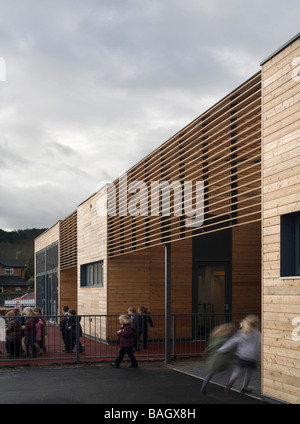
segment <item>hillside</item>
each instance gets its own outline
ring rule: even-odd
[[[34,239],[40,234],[46,230],[44,229],[37,229],[30,229],[11,231],[5,231],[0,228],[0,259],[15,259],[25,264],[31,257],[33,253],[34,245]]]

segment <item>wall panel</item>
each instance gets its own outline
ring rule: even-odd
[[[77,272],[76,276],[78,299],[78,313],[82,315],[107,315],[107,308],[107,234],[107,218],[103,210],[107,197],[107,192],[106,187],[104,187],[77,207],[77,244]],[[103,262],[103,285],[97,286],[84,286],[81,283],[81,267],[96,262]],[[88,329],[86,325],[85,331],[92,336],[103,340],[107,339],[107,323],[106,319],[97,318],[97,323],[94,322],[96,318],[92,318]]]
[[[263,200],[262,219],[263,293],[262,297],[263,331],[262,392],[267,396],[289,403],[300,403],[300,364],[299,343],[293,337],[293,319],[299,315],[300,283],[300,278],[291,276],[287,278],[280,277],[281,270],[280,257],[281,230],[280,219],[281,215],[300,211],[300,102],[300,88],[299,79],[295,65],[300,63],[300,40],[298,36],[285,48],[276,54],[262,65],[262,196]]]

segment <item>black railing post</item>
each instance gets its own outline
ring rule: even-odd
[[[76,351],[76,363],[79,363],[80,361],[80,318],[77,314],[76,317]]]
[[[170,363],[171,359],[171,327],[170,329],[171,321],[171,244],[167,243],[165,246],[165,359],[166,363]]]
[[[176,342],[176,316],[174,313],[173,318],[173,359],[176,358],[176,347],[177,349]]]

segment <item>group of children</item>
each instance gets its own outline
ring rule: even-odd
[[[35,358],[38,354],[46,351],[45,336],[47,333],[47,324],[46,320],[42,315],[42,309],[28,307],[23,310],[22,316],[18,309],[8,311],[6,315],[6,350],[11,358],[16,358],[22,356]],[[148,325],[153,326],[153,322],[150,315],[144,305],[137,308],[131,307],[128,310],[128,315],[121,315],[119,319],[121,326],[120,330],[117,332],[121,349],[117,358],[113,365],[118,366],[127,352],[130,359],[132,367],[137,367],[137,362],[132,351],[139,350],[139,340],[142,335],[143,348],[147,350],[148,344]],[[80,340],[82,336],[82,328],[80,324],[80,317],[76,316],[76,311],[64,305],[61,316],[60,329],[64,345],[63,352],[68,353],[72,352],[76,344],[77,338],[79,340],[79,349],[82,353],[85,349]]]
[[[7,352],[10,358],[16,358],[23,355],[28,357],[30,352],[31,357],[35,357],[40,353],[45,352],[46,348],[45,343],[45,336],[47,333],[46,319],[42,316],[42,312],[40,308],[32,308],[28,307],[23,310],[23,316],[18,309],[14,309],[7,312],[5,316],[6,324],[5,328],[6,336],[6,340],[5,344]],[[24,339],[24,345],[22,344]]]
[[[232,369],[226,389],[226,394],[245,369],[245,375],[242,390],[243,394],[249,392],[248,386],[257,363],[260,358],[261,344],[261,334],[259,330],[259,319],[254,315],[249,315],[241,322],[239,331],[235,332],[235,327],[233,323],[226,323],[219,326],[212,331],[206,351],[207,355],[206,367],[208,372],[202,384],[201,393],[206,395],[206,389],[209,382],[214,375],[225,370]],[[11,310],[6,313],[6,349],[11,359],[23,355],[28,357],[31,351],[31,357],[36,357],[38,353],[46,352],[45,339],[47,332],[46,320],[42,315],[41,309],[28,307],[23,310],[23,317],[18,309]],[[139,349],[139,342],[142,334],[143,349],[148,348],[148,326],[154,327],[150,314],[143,305],[137,308],[133,307],[128,308],[128,314],[119,315],[120,328],[117,332],[120,348],[118,357],[111,365],[117,368],[121,363],[126,353],[131,361],[130,367],[135,369],[138,365],[134,352]],[[80,341],[82,331],[80,320],[75,311],[64,306],[60,327],[64,344],[64,352],[68,353],[72,352],[78,338],[80,353],[85,350]]]
[[[119,367],[126,353],[131,361],[130,368],[137,368],[138,364],[133,351],[139,350],[139,341],[142,334],[143,349],[148,349],[148,326],[154,327],[154,325],[150,314],[144,306],[139,306],[138,308],[132,307],[128,307],[128,314],[119,315],[119,320],[121,327],[117,332],[120,348],[118,358],[110,364],[115,367]]]
[[[5,344],[7,352],[10,358],[17,358],[23,356],[33,358],[46,351],[45,337],[47,334],[47,320],[42,316],[42,312],[41,308],[37,308],[26,307],[21,315],[19,309],[14,309],[7,312],[5,316],[5,326],[6,340]],[[82,329],[79,323],[79,332],[77,335],[77,322],[80,322],[80,317],[77,318],[75,310],[70,310],[67,306],[63,308],[63,315],[60,326],[64,343],[64,352],[68,353],[73,351],[76,344],[76,337],[82,337]],[[81,353],[85,350],[83,345],[79,341],[79,347]]]

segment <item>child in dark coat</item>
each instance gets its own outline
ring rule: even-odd
[[[128,314],[130,318],[131,322],[131,326],[133,327],[134,331],[134,340],[133,351],[139,350],[138,346],[137,333],[138,321],[138,317],[136,313],[136,308],[133,306],[132,306],[128,308]]]
[[[69,314],[65,317],[66,335],[65,339],[66,347],[65,353],[71,353],[73,350],[76,344],[77,339],[77,335],[79,337],[78,343],[80,352],[82,352],[85,350],[83,346],[80,341],[80,337],[82,337],[82,328],[80,324],[81,317],[76,318],[76,311],[71,309],[70,311],[69,309]],[[79,326],[79,330],[78,335],[77,332],[77,325]]]
[[[21,324],[19,320],[18,320],[14,311],[8,311],[6,314],[6,348],[10,358],[20,357],[22,348],[21,347]]]
[[[118,358],[110,365],[118,367],[124,358],[125,354],[127,354],[131,362],[130,368],[137,368],[138,366],[137,361],[135,357],[133,352],[133,348],[135,340],[135,333],[134,329],[131,325],[131,318],[127,315],[120,315],[119,319],[121,326],[120,330],[117,333],[119,337],[120,345],[120,349]]]
[[[36,344],[37,346],[36,339],[36,324],[38,323],[38,319],[34,314],[32,308],[28,307],[23,310],[23,314],[25,318],[25,324],[23,327],[25,338],[26,354],[28,357],[28,352],[30,348],[31,350],[31,354],[32,358],[37,356]]]
[[[152,319],[149,312],[148,312],[146,307],[142,306],[138,306],[138,317],[137,332],[137,336],[138,342],[140,339],[141,334],[143,338],[143,349],[147,350],[148,348],[148,325],[153,328],[154,326]]]

